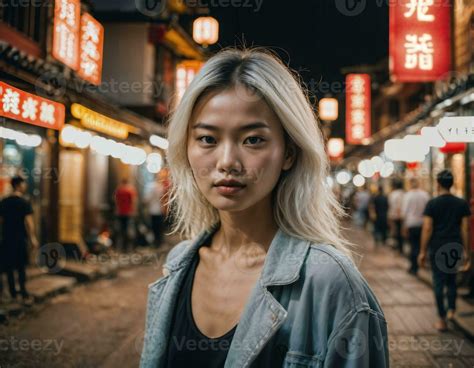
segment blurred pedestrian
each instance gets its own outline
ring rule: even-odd
[[[130,184],[128,178],[123,178],[120,184],[117,188],[114,195],[119,229],[118,233],[118,237],[120,240],[120,246],[117,246],[117,249],[127,252],[130,250],[130,238],[129,233],[130,223],[136,212],[136,200],[137,194],[134,186]],[[133,250],[133,243],[131,247]]]
[[[396,249],[403,255],[403,245],[404,241],[402,233],[402,225],[403,221],[402,214],[402,206],[404,193],[403,186],[403,181],[397,178],[392,181],[392,191],[389,193],[388,198],[389,207],[388,214],[388,218],[390,223],[391,231],[395,239],[396,243]]]
[[[370,194],[364,184],[364,186],[358,188],[354,196],[355,216],[355,221],[357,225],[365,229],[367,225],[369,218],[369,203],[371,198]]]
[[[154,182],[150,184],[148,188],[145,195],[144,201],[147,206],[148,211],[148,215],[150,216],[151,223],[154,236],[154,241],[155,247],[159,247],[161,244],[163,239],[164,223],[164,211],[162,203],[162,198],[165,192],[164,186],[158,175]]]
[[[374,236],[375,243],[377,246],[380,242],[382,245],[386,245],[388,226],[388,199],[384,192],[382,185],[379,185],[377,189],[377,193],[372,197],[370,202],[369,207],[374,226],[373,232]]]
[[[0,269],[7,274],[10,297],[14,300],[18,299],[15,278],[15,274],[17,274],[21,297],[25,303],[31,302],[31,298],[28,293],[26,287],[26,267],[28,263],[28,241],[36,250],[39,246],[35,233],[32,204],[25,198],[27,186],[25,179],[19,176],[16,176],[11,179],[11,184],[13,192],[7,197],[0,201],[0,220],[2,224],[3,241],[0,245]],[[0,277],[0,295],[2,294],[3,288],[2,281]]]
[[[417,258],[420,250],[421,232],[423,221],[423,215],[426,205],[430,198],[428,193],[420,188],[420,184],[418,178],[410,178],[410,189],[403,197],[402,207],[403,227],[403,234],[408,239],[410,246],[410,267],[408,272],[415,275],[417,274],[418,268]]]
[[[424,217],[421,246],[418,262],[420,266],[424,266],[428,254],[432,270],[433,288],[435,295],[439,319],[435,327],[440,331],[447,330],[446,317],[451,321],[454,317],[457,297],[456,276],[458,271],[467,271],[470,266],[470,250],[468,240],[469,217],[471,213],[468,202],[451,194],[450,190],[453,184],[453,174],[448,170],[443,170],[437,176],[437,181],[439,196],[429,201],[424,212]],[[448,309],[446,313],[444,287],[447,287],[447,294]]]

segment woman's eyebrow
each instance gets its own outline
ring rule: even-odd
[[[270,128],[267,123],[261,122],[254,122],[242,126],[237,129],[240,131],[244,131],[257,129],[261,128],[266,129],[270,129]],[[219,131],[221,129],[220,128],[214,125],[209,124],[201,122],[199,122],[192,127],[192,130],[201,128],[202,129],[206,129],[215,131]]]

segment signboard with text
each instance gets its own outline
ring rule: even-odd
[[[389,62],[391,78],[394,82],[422,82],[438,80],[448,73],[451,67],[451,44],[450,37],[451,31],[450,27],[451,17],[451,2],[444,0],[400,0],[390,4],[389,9],[390,24],[389,37]]]
[[[6,83],[0,81],[0,116],[6,117],[11,119],[46,128],[60,130],[64,124],[65,116],[65,108],[63,104],[55,102],[21,90],[11,86]]]
[[[348,74],[346,77],[346,142],[349,144],[363,144],[363,140],[369,138],[371,135],[371,77],[367,74]]]
[[[80,58],[78,74],[82,78],[93,84],[98,85],[101,83],[102,66],[103,51],[104,29],[102,25],[88,13],[83,13],[81,20],[80,53]]]
[[[52,53],[53,57],[60,61],[72,69],[77,70],[79,59],[79,47],[80,15],[80,0],[56,0],[55,3],[54,19],[53,38],[53,46]]]

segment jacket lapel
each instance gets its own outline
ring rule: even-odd
[[[288,314],[286,310],[267,289],[268,286],[285,285],[291,284],[299,279],[301,269],[309,249],[309,242],[290,236],[279,229],[271,243],[264,265],[261,276],[256,284],[240,319],[226,359],[225,368],[244,368],[249,367],[264,347],[284,322]]]

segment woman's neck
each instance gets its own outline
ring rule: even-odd
[[[219,227],[213,237],[212,246],[216,251],[222,252],[223,256],[230,257],[239,251],[247,249],[258,249],[266,253],[278,229],[278,226],[271,215],[269,221],[262,221],[262,219],[250,221],[248,220],[238,222],[228,218],[222,219]]]

